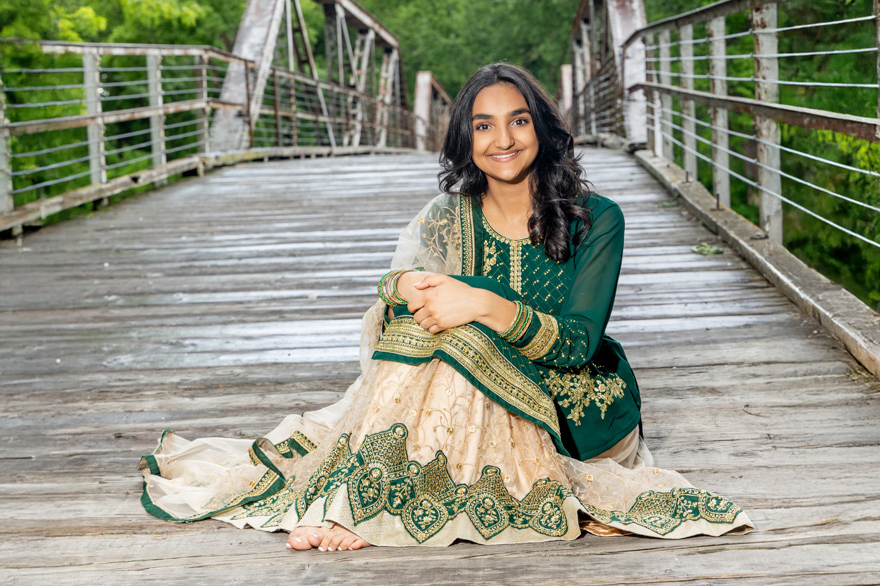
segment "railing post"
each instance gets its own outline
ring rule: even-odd
[[[196,151],[201,154],[210,152],[209,133],[210,108],[208,104],[209,97],[208,70],[208,56],[205,54],[195,56],[195,64],[196,92],[197,98],[205,101],[205,108],[195,111],[197,135],[199,144]],[[203,172],[200,165],[200,174]]]
[[[694,179],[698,174],[696,150],[697,149],[695,115],[695,104],[693,100],[682,99],[681,104],[684,152],[683,154],[684,168]],[[680,27],[678,32],[680,51],[680,86],[690,91],[694,89],[693,37],[693,27],[690,23]]]
[[[86,53],[82,55],[84,89],[85,93],[87,114],[99,116],[94,123],[89,124],[87,129],[89,146],[90,178],[92,186],[107,183],[105,150],[104,140],[105,132],[105,124],[100,116],[102,112],[100,80],[100,56],[96,53]]]
[[[10,212],[14,209],[13,186],[12,175],[11,152],[8,128],[5,128],[9,121],[6,117],[6,102],[4,86],[0,77],[0,213]]]
[[[661,151],[658,142],[660,138],[659,127],[659,110],[655,107],[658,97],[657,92],[653,90],[646,90],[647,129],[646,146],[655,156],[659,156]],[[656,54],[654,49],[655,39],[655,35],[651,33],[642,36],[645,48],[646,81],[650,83],[656,83],[657,79],[656,71],[657,63],[654,59]]]
[[[414,101],[414,114],[416,118],[415,122],[416,150],[422,152],[427,151],[427,137],[430,120],[432,96],[432,78],[433,76],[431,71],[419,71],[417,74]]]
[[[257,120],[259,116],[259,110],[257,110],[256,115],[257,118],[254,118],[254,113],[251,109],[251,96],[250,73],[250,66],[251,62],[247,60],[243,60],[246,98],[244,113],[247,119],[247,127],[248,149],[252,149],[254,145],[254,131]]]
[[[569,114],[568,118],[571,124],[572,132],[575,136],[580,136],[584,134],[581,128],[583,124],[584,116],[584,107],[583,94],[585,83],[584,51],[580,39],[572,39],[573,83],[574,83],[573,94],[576,100],[576,105]]]
[[[386,49],[382,59],[379,95],[377,101],[377,124],[379,127],[379,137],[376,146],[383,149],[387,144],[387,140],[389,121],[389,110],[392,99],[394,79],[394,73],[397,66],[397,53],[396,49]]]
[[[573,99],[573,76],[572,65],[568,64],[561,65],[560,90],[561,109],[566,118],[571,120]]]
[[[712,155],[713,191],[721,205],[730,208],[730,195],[729,156],[727,150],[729,145],[728,130],[728,111],[724,108],[715,107],[710,108],[712,124]],[[725,16],[710,19],[707,26],[709,40],[709,53],[710,57],[709,70],[711,89],[712,95],[727,96],[726,41],[725,37],[726,33]]]
[[[151,53],[146,56],[148,80],[149,106],[154,107],[161,107],[163,103],[161,68],[161,53]],[[167,163],[164,124],[165,115],[159,114],[150,117],[152,158],[154,167],[158,167]],[[166,185],[167,181],[163,179],[154,182],[158,186]]]
[[[276,68],[272,68],[273,82],[273,105],[275,122],[276,140],[276,146],[283,146],[280,114],[279,105],[279,90],[278,86],[279,80]]]
[[[660,97],[660,104],[662,108],[662,115],[658,118],[662,121],[659,128],[662,142],[662,156],[668,160],[674,160],[674,156],[673,143],[671,139],[673,132],[672,125],[673,121],[672,112],[672,96],[663,92]],[[670,53],[671,37],[669,29],[665,29],[659,33],[658,43],[660,56],[658,61],[660,74],[660,83],[664,85],[671,85],[670,64]]]
[[[774,119],[763,116],[755,116],[754,128],[757,140],[758,186],[761,192],[760,199],[760,214],[761,226],[771,240],[781,244],[783,240],[783,212],[781,200],[769,193],[781,194],[781,177],[778,172],[780,165],[780,133],[778,125]],[[751,21],[754,39],[755,96],[757,100],[778,103],[778,49],[777,34],[773,30],[777,28],[777,5],[775,1],[766,1],[752,6]]]
[[[877,68],[878,80],[880,80],[880,0],[873,0],[873,14],[875,18],[875,27],[876,31],[875,36],[875,43],[878,49],[877,58]],[[880,126],[879,124],[875,132],[875,136],[880,140]],[[878,92],[878,118],[880,118],[880,92]]]

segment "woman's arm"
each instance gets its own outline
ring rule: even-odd
[[[474,322],[479,322],[498,332],[504,332],[515,319],[517,312],[516,304],[504,297],[514,292],[508,292],[502,284],[487,278],[476,277],[485,288],[472,287],[466,283],[468,277],[455,277],[433,273],[408,272],[400,276],[397,285],[398,291],[408,303],[407,307],[417,322],[424,328],[432,333],[437,333],[461,325]]]
[[[623,252],[624,234],[624,219],[620,208],[608,199],[595,209],[591,229],[575,253],[575,274],[568,294],[565,299],[559,317],[536,312],[529,328],[521,338],[513,343],[526,357],[535,362],[560,368],[581,368],[591,360],[599,345],[610,317],[616,292]]]

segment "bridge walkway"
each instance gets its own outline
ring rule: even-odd
[[[880,571],[880,386],[834,340],[679,207],[632,158],[618,151],[587,149],[582,162],[597,190],[621,203],[627,219],[627,248],[610,334],[624,343],[643,390],[646,438],[662,466],[682,471],[694,484],[724,494],[748,509],[759,530],[749,535],[676,541],[586,536],[573,542],[490,547],[462,544],[442,549],[379,548],[336,554],[286,552],[283,535],[239,530],[214,521],[179,526],[153,519],[141,510],[137,458],[153,449],[160,430],[171,427],[183,436],[260,436],[288,413],[319,408],[336,400],[357,374],[356,352],[360,315],[375,298],[374,284],[389,263],[397,232],[436,191],[436,155],[384,155],[244,164],[183,181],[98,213],[26,236],[22,247],[0,243],[0,517],[0,583],[26,584],[238,583],[333,584],[536,584],[703,583],[736,585],[875,583]],[[723,254],[700,256],[689,249],[702,241],[723,248]]]

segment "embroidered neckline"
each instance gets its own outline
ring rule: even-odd
[[[511,239],[501,234],[494,229],[485,217],[480,208],[480,215],[483,227],[496,239],[507,244],[515,244],[530,243],[530,238],[526,237],[521,239]]]

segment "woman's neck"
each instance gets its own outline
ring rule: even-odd
[[[487,220],[494,229],[509,238],[516,239],[524,238],[529,235],[528,226],[528,220],[532,212],[531,202],[532,198],[527,180],[516,184],[506,184],[490,180],[488,188],[482,199],[482,211]]]

